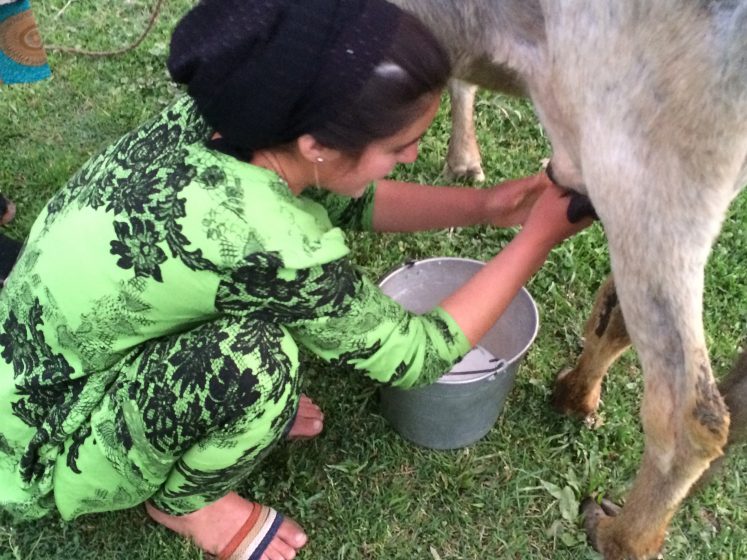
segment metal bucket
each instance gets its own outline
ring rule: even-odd
[[[481,439],[493,426],[503,408],[506,397],[513,386],[519,364],[537,335],[538,315],[535,302],[523,287],[504,313],[473,350],[458,364],[433,384],[408,390],[384,387],[380,391],[382,413],[401,436],[421,446],[436,449],[452,449],[467,446]],[[484,266],[484,262],[468,259],[444,257],[427,259],[409,263],[386,275],[379,284],[383,292],[412,313],[425,313],[436,306]]]

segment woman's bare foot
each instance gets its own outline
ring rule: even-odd
[[[14,219],[16,212],[16,208],[15,204],[11,201],[5,198],[0,193],[0,198],[3,198],[0,202],[0,226],[6,225]]]
[[[288,434],[288,439],[294,439],[311,438],[316,436],[322,432],[324,416],[320,408],[306,395],[302,394],[300,398],[298,410],[293,424]]]
[[[180,516],[173,516],[160,511],[147,502],[145,508],[152,519],[179,534],[192,539],[199,548],[212,555],[218,555],[239,531],[251,513],[255,505],[233,492],[195,512]],[[275,536],[261,556],[261,560],[292,560],[309,539],[297,523],[286,518],[282,522]]]

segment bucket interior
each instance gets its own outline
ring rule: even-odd
[[[381,280],[380,285],[383,292],[411,312],[422,314],[434,308],[444,299],[462,285],[473,275],[484,266],[484,262],[467,259],[443,257],[423,260],[406,265],[390,273]],[[526,289],[522,288],[496,323],[478,343],[495,357],[506,361],[509,366],[523,357],[536,336],[538,327],[538,313],[534,302]]]

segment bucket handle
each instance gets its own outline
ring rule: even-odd
[[[496,375],[503,372],[507,368],[508,362],[505,360],[498,358],[494,358],[490,360],[492,365],[488,368],[476,370],[465,370],[453,372],[450,372],[449,375],[470,375],[486,373],[490,373]]]

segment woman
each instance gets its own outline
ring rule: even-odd
[[[583,227],[566,221],[567,198],[542,175],[487,189],[441,188],[383,180],[396,164],[415,161],[419,141],[434,117],[450,68],[443,50],[419,22],[383,0],[204,0],[179,22],[172,39],[168,69],[190,94],[86,164],[37,219],[23,253],[0,296],[0,504],[27,519],[58,509],[63,518],[145,504],[152,518],[222,558],[292,559],[308,538],[299,526],[267,506],[252,503],[231,491],[282,437],[310,437],[322,431],[323,414],[309,398],[300,395],[299,346],[337,366],[351,368],[379,381],[405,388],[434,381],[477,342],[558,242]],[[525,225],[513,241],[466,285],[425,316],[413,316],[386,297],[350,263],[341,227],[404,231],[477,224]]]

